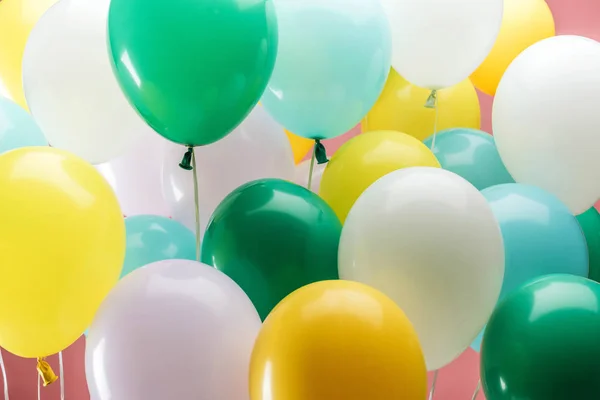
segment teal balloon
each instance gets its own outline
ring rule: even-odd
[[[216,209],[208,225],[202,244],[202,262],[213,266],[233,279],[247,294],[264,320],[272,309],[286,296],[298,288],[317,281],[338,279],[338,248],[342,226],[334,211],[317,195],[305,188],[286,181],[275,179],[263,179],[246,184],[233,191]]]
[[[153,262],[171,259],[179,259],[196,260],[196,245],[195,234],[178,222],[164,217],[152,215],[139,215],[125,218],[126,234],[126,253],[121,278],[141,267]]]
[[[47,146],[48,144],[41,130],[31,115],[17,104],[5,98],[0,96],[0,154],[17,148],[33,146]]]
[[[480,372],[483,390],[488,400],[555,400],[600,399],[600,299],[600,285],[594,281],[571,275],[552,275],[540,278],[519,288],[509,295],[498,306],[491,317],[483,341]]]
[[[167,139],[185,145],[200,146],[218,141],[242,122],[259,100],[271,75],[276,58],[278,35],[276,18],[272,0],[173,0],[159,1],[137,0],[111,0],[108,20],[108,34],[109,54],[116,77],[129,101],[152,128]]]
[[[391,59],[391,38],[387,17],[378,1],[366,0],[301,0],[297,1],[275,0],[279,29],[279,49],[274,71],[261,103],[276,120],[293,133],[311,139],[327,139],[343,134],[358,124],[376,102],[385,84],[389,71]]]
[[[435,138],[435,145],[432,151],[440,163],[441,167],[463,177],[479,190],[485,189],[491,186],[508,183],[515,183],[501,160],[492,135],[479,130],[464,128],[457,128],[440,131]],[[432,149],[433,136],[423,142]]]

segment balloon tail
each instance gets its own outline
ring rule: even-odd
[[[312,184],[313,176],[314,166],[316,155],[316,143],[315,146],[313,148],[309,171],[308,182],[307,188],[308,190],[312,190]]]
[[[5,400],[9,400],[9,393],[8,388],[7,375],[5,366],[1,350],[0,351],[0,367],[2,371],[3,380],[4,384],[4,398]]]
[[[60,393],[60,398],[61,400],[65,400],[65,394],[64,371],[63,356],[62,351],[58,353],[59,359],[59,363]]]
[[[199,193],[197,171],[197,167],[195,153],[193,147],[190,147],[188,151],[189,153],[191,150],[192,171],[193,173],[194,191],[195,217],[196,249],[196,260],[200,263],[200,242],[201,244],[200,235],[200,222],[199,199]]]
[[[430,109],[434,109],[434,125],[432,142],[431,147],[432,152],[435,148],[435,145],[437,132],[438,118],[438,110],[439,112],[438,101],[437,90],[432,90],[426,102],[425,107]]]
[[[438,375],[438,371],[437,369],[434,373],[432,384],[429,395],[428,400],[433,400],[434,394],[435,392]]]
[[[437,101],[437,90],[432,90],[426,101],[425,106],[426,108],[430,108],[431,109],[435,108]]]
[[[481,388],[481,380],[478,380],[478,383],[474,393],[471,400],[476,400],[480,392]]]
[[[315,139],[315,144],[314,153],[318,164],[324,164],[328,162],[330,160],[328,160],[326,151],[325,147],[318,138],[316,141]]]
[[[192,166],[191,164],[193,153],[193,147],[188,147],[188,149],[184,155],[179,165],[182,169],[189,170],[187,171],[192,170]]]
[[[43,357],[37,358],[37,371],[43,382],[43,386],[45,387],[55,382],[58,378],[54,372],[49,364],[45,360]]]

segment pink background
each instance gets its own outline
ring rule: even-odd
[[[558,34],[576,34],[600,40],[600,0],[547,0],[554,14]],[[453,363],[440,371],[434,400],[469,400],[476,387],[478,379],[479,358],[477,353],[470,349]],[[2,351],[7,368],[7,378],[9,385],[10,395],[13,400],[37,400],[37,393],[35,361],[22,359]],[[66,395],[66,400],[89,400],[85,378],[84,363],[85,340],[83,337],[64,352]],[[482,110],[482,129],[491,133],[491,117],[490,113],[492,98],[485,95],[480,95]],[[58,382],[46,388],[42,388],[41,400],[60,400],[60,388]],[[346,138],[358,132],[354,129],[352,133],[327,144],[330,155]],[[50,358],[50,363],[58,374],[58,360],[55,356]],[[479,395],[478,400],[484,399],[484,395]]]

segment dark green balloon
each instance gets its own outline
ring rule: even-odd
[[[275,179],[266,179],[249,183],[235,190],[216,209],[207,227],[202,246],[202,261],[217,268],[232,278],[248,295],[264,320],[272,309],[286,296],[298,288],[316,281],[338,279],[337,256],[342,225],[332,209],[318,196],[305,188],[286,181]]]
[[[600,282],[600,215],[596,209],[594,207],[576,217],[583,230],[587,242],[589,258],[589,277],[597,282]]]
[[[257,103],[267,85],[275,63],[278,38],[276,17],[272,0],[111,0],[108,22],[109,52],[117,79],[130,102],[151,127],[167,139],[185,145],[205,145],[217,141],[232,131],[247,115]]]
[[[550,275],[534,281],[516,290],[497,306],[486,328],[481,351],[481,375],[483,387],[488,400],[555,400],[600,399],[600,284],[585,278],[568,275]]]

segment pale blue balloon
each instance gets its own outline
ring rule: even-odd
[[[0,96],[0,154],[17,148],[33,146],[47,146],[47,142],[41,130],[30,114],[18,105],[6,98]]]
[[[376,102],[385,84],[391,63],[391,34],[386,16],[378,1],[370,0],[274,0],[278,19],[279,41],[277,60],[271,79],[261,101],[266,110],[284,127],[298,135],[313,139],[328,139],[343,134],[358,124]]]
[[[503,300],[505,296],[518,287],[535,278],[552,274],[568,274],[587,277],[589,270],[587,243],[582,230],[576,218],[557,197],[537,187],[515,183],[494,186],[481,191],[489,203],[501,229],[505,250],[505,274],[499,301]],[[472,347],[479,352],[480,343],[476,339]]]
[[[505,167],[500,157],[492,135],[482,131],[468,128],[456,128],[441,131],[436,135],[433,153],[439,161],[442,168],[460,175],[480,190],[496,185],[515,182]],[[433,135],[423,142],[430,148],[432,147]]]

